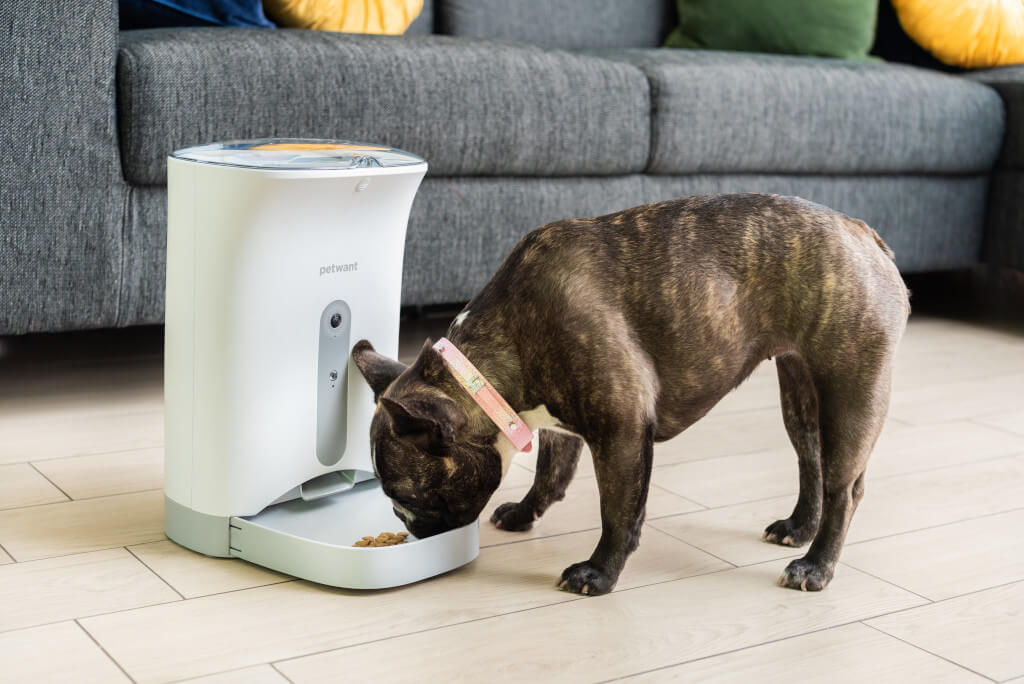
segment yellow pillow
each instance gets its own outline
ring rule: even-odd
[[[892,0],[902,27],[913,40],[947,65],[971,68],[990,67],[1024,63],[1024,4],[1019,0]]]
[[[421,12],[424,0],[263,0],[264,11],[268,18],[283,27],[315,29],[340,32],[378,34],[402,34]]]

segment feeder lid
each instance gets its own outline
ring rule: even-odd
[[[186,148],[171,153],[172,157],[183,160],[227,166],[257,169],[284,170],[336,170],[407,167],[426,163],[421,157],[402,150],[386,146],[340,140],[324,140],[277,138],[222,142]]]

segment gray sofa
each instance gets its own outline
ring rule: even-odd
[[[757,191],[799,195],[863,218],[885,236],[905,272],[951,269],[987,261],[1024,270],[1024,132],[1014,125],[1024,108],[1024,70],[1013,68],[960,77],[890,63],[656,49],[674,21],[672,0],[432,0],[406,37],[354,36],[290,30],[176,29],[119,33],[115,0],[10,0],[0,5],[0,109],[6,134],[0,149],[0,334],[159,323],[162,319],[167,151],[201,142],[263,136],[346,138],[391,144],[424,155],[431,167],[413,208],[406,250],[403,303],[414,306],[470,299],[517,240],[531,228],[559,218],[601,214],[641,203],[695,193]]]

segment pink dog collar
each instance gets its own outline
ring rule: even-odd
[[[470,361],[447,338],[441,338],[432,346],[441,356],[449,370],[474,400],[520,452],[529,452],[532,447],[532,431],[528,426]]]

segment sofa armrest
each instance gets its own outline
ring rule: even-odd
[[[997,167],[1024,170],[1024,65],[1018,65],[970,72],[964,76],[969,79],[977,81],[995,89],[1003,99],[1006,112],[1005,134],[1001,153],[997,163]]]
[[[0,84],[0,124],[7,133],[0,149],[0,334],[113,325],[116,321],[121,261],[121,230],[126,190],[121,176],[116,134],[114,85],[117,42],[117,0],[6,0],[0,4]]]

